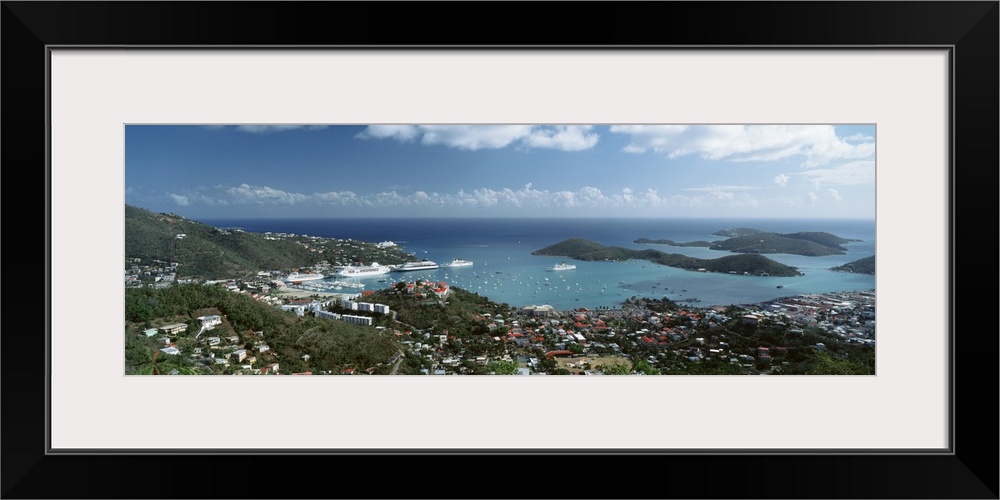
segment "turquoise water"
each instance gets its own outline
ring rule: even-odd
[[[832,267],[875,254],[875,221],[837,220],[735,220],[713,219],[682,220],[616,219],[283,219],[227,220],[203,221],[217,227],[238,227],[255,232],[271,231],[378,242],[393,240],[409,253],[443,264],[457,258],[475,262],[472,267],[400,273],[360,279],[372,291],[402,280],[427,279],[441,281],[516,306],[549,304],[558,309],[614,307],[631,296],[666,298],[701,306],[757,303],[784,296],[839,291],[875,289],[875,276],[828,271]],[[602,244],[638,248],[651,248],[703,258],[716,258],[731,254],[704,248],[633,244],[633,240],[641,237],[682,241],[724,239],[710,233],[734,227],[747,227],[779,232],[820,231],[864,241],[842,245],[849,250],[845,255],[813,257],[773,253],[767,257],[798,268],[805,276],[783,278],[734,275],[688,271],[640,261],[618,262],[593,262],[573,261],[562,257],[532,256],[531,252],[571,237],[585,238]],[[577,265],[575,270],[551,271],[552,266],[564,261]]]

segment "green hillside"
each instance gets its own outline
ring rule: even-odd
[[[783,234],[770,232],[749,228],[734,228],[717,231],[712,234],[725,237],[729,239],[713,242],[703,241],[677,242],[667,239],[638,238],[633,242],[640,244],[657,244],[684,247],[707,247],[714,250],[721,250],[739,253],[758,254],[783,253],[810,256],[821,256],[847,253],[841,244],[858,241],[844,238],[825,232],[802,232]]]
[[[734,238],[747,236],[751,236],[767,232],[761,230],[749,228],[733,228],[731,229],[725,229],[717,231],[711,234],[718,236],[721,236],[729,238]]]
[[[811,241],[826,246],[836,248],[840,245],[846,243],[861,241],[862,240],[844,238],[825,232],[799,232],[793,233],[780,234],[787,238],[799,239]]]
[[[244,277],[263,270],[284,270],[312,266],[324,260],[333,264],[358,260],[365,262],[376,260],[383,264],[399,264],[409,259],[399,248],[377,249],[374,245],[357,242],[347,245],[333,239],[299,236],[268,239],[265,235],[235,230],[222,230],[173,214],[154,213],[144,209],[125,205],[125,255],[127,259],[138,258],[144,261],[159,260],[179,263],[177,279],[194,277],[208,279],[235,278]]]
[[[639,244],[652,244],[685,247],[709,247],[713,242],[701,240],[686,242],[677,242],[667,239],[658,239],[638,238],[632,242]]]
[[[486,333],[485,325],[476,321],[477,317],[485,313],[496,314],[509,312],[509,305],[496,303],[483,296],[452,286],[445,300],[438,300],[434,298],[420,297],[407,293],[404,285],[397,284],[396,286],[376,291],[372,294],[365,296],[365,301],[388,305],[395,312],[397,320],[407,325],[420,329],[448,330],[451,335],[462,336],[473,333]]]
[[[875,265],[875,256],[871,256],[850,262],[843,265],[831,268],[833,271],[849,272],[863,274],[869,274],[874,275],[876,270]]]
[[[636,250],[619,247],[608,247],[583,239],[576,238],[566,240],[533,252],[534,255],[562,256],[585,261],[622,261],[631,259],[644,260],[663,265],[691,270],[703,270],[709,272],[778,276],[796,276],[800,274],[796,268],[779,263],[761,255],[732,255],[714,259],[701,259],[678,254],[669,254],[652,249]]]
[[[366,369],[383,363],[400,349],[394,337],[373,328],[306,316],[301,317],[217,286],[189,284],[160,289],[142,288],[125,290],[126,348],[126,372],[130,373],[142,363],[147,350],[162,347],[139,335],[142,329],[176,323],[186,323],[194,325],[174,339],[184,353],[172,359],[190,364],[190,351],[197,347],[208,348],[203,343],[209,335],[203,335],[196,344],[194,337],[198,330],[195,319],[201,314],[219,314],[224,316],[224,324],[216,328],[212,335],[238,335],[240,347],[257,339],[252,332],[262,331],[262,339],[272,350],[257,356],[270,362],[280,363],[282,373],[309,371],[332,371],[339,374],[344,368]],[[308,354],[308,362],[302,358]]]
[[[729,239],[712,243],[709,248],[715,250],[723,250],[740,253],[756,253],[760,254],[779,253],[794,254],[808,256],[819,256],[843,254],[847,251],[841,244],[860,240],[853,240],[839,237],[830,233],[820,232],[803,232],[784,234],[768,232],[744,228],[719,231],[713,234],[725,236],[729,236]]]

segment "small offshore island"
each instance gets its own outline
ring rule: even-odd
[[[644,244],[656,244],[672,246],[707,247],[714,250],[724,250],[738,253],[759,254],[781,253],[808,256],[817,256],[845,254],[847,250],[841,244],[859,241],[840,237],[824,232],[803,232],[782,234],[747,228],[735,228],[715,232],[714,235],[727,237],[728,239],[714,242],[698,241],[679,243],[666,239],[658,239],[638,238],[633,243]]]
[[[644,250],[636,250],[619,247],[607,247],[591,241],[578,239],[569,239],[533,252],[532,255],[562,256],[583,261],[622,261],[632,259],[649,261],[658,264],[695,271],[761,276],[790,277],[802,274],[794,267],[785,265],[761,255],[735,255],[722,257],[715,259],[703,259],[677,254],[669,254],[652,249]]]
[[[173,214],[125,206],[125,374],[314,375],[395,374],[471,375],[770,374],[875,374],[875,291],[840,292],[791,296],[760,303],[694,307],[669,300],[632,296],[613,307],[558,309],[546,304],[511,306],[442,281],[392,277],[381,290],[346,289],[343,293],[321,293],[288,279],[292,276],[328,276],[333,270],[359,262],[399,265],[416,257],[395,244],[281,233],[255,233],[236,228],[217,228]],[[559,255],[581,260],[643,260],[694,271],[796,277],[798,270],[753,253],[704,260],[656,251],[607,247],[584,239],[570,239],[533,252],[537,255]]]

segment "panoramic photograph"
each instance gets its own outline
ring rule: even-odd
[[[210,125],[125,125],[124,201],[125,278],[124,375],[875,375],[876,128],[873,124],[614,125],[214,124]]]

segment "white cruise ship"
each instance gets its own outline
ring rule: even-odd
[[[294,283],[301,283],[307,281],[319,280],[324,278],[323,274],[315,273],[289,273],[282,281]]]
[[[418,262],[408,262],[396,267],[393,271],[399,272],[412,271],[439,269],[438,263],[425,259]]]
[[[472,261],[467,261],[457,258],[452,261],[448,263],[443,265],[442,267],[452,268],[459,267],[466,267],[474,265]]]
[[[568,264],[564,262],[563,262],[551,268],[554,271],[572,270],[576,269],[576,265]]]
[[[344,277],[363,277],[388,274],[391,270],[390,266],[382,265],[376,262],[372,262],[371,266],[355,266],[349,265],[335,272],[334,275]]]

